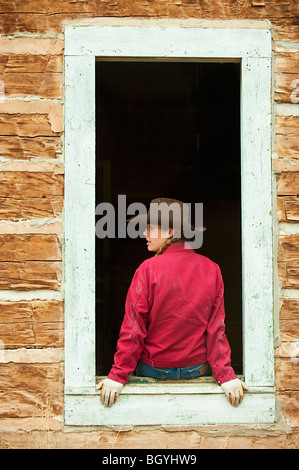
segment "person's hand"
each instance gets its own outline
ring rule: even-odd
[[[224,383],[221,386],[227,398],[231,405],[237,407],[242,401],[244,395],[244,391],[248,391],[248,389],[244,382],[243,383],[240,379],[236,378],[236,379],[231,380]]]
[[[123,387],[123,384],[112,380],[108,378],[107,378],[102,381],[96,386],[96,391],[101,391],[100,395],[101,403],[106,407],[111,407],[116,401],[119,394],[120,394]]]

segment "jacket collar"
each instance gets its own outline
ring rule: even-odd
[[[175,252],[194,252],[194,251],[191,246],[188,242],[177,242],[179,243],[175,243],[167,247],[163,253],[161,254],[168,252],[166,253]]]

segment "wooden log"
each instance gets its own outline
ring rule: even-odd
[[[288,73],[290,74],[298,72],[299,62],[299,50],[295,48],[284,48],[280,46],[276,46],[274,50],[275,54],[274,69],[275,73]]]
[[[61,248],[57,235],[51,234],[5,234],[0,236],[0,262],[7,261],[42,261],[46,260],[55,261],[62,259]]]
[[[278,258],[280,260],[285,260],[283,261],[294,259],[294,260],[298,260],[299,252],[299,234],[296,234],[292,235],[283,235],[279,236]]]
[[[63,196],[56,196],[58,197],[36,198],[19,199],[15,198],[0,198],[0,219],[5,220],[17,221],[22,219],[43,218],[54,218],[62,215],[63,201]]]
[[[22,301],[16,302],[10,301],[0,302],[0,338],[4,345],[4,349],[27,348],[63,347],[64,343],[64,305],[62,301],[55,300],[47,301],[41,301],[36,300],[32,301]]]
[[[16,136],[0,136],[0,153],[1,157],[9,159],[24,159],[28,160],[32,158],[58,158],[62,153],[62,143],[60,137],[36,137],[30,138],[14,135]]]
[[[235,426],[233,436],[229,426],[210,429],[207,425],[203,431],[173,429],[171,432],[159,429],[151,430],[140,430],[136,431],[122,428],[111,431],[95,430],[65,431],[55,428],[46,433],[46,441],[42,424],[34,428],[28,419],[15,419],[19,432],[13,432],[13,420],[1,420],[6,430],[1,432],[0,443],[1,449],[35,449],[39,448],[58,449],[110,449],[179,449],[190,449],[189,454],[192,455],[192,449],[291,449],[298,449],[299,433],[287,434],[282,430],[278,435],[246,435],[247,430],[243,428],[239,429]],[[257,432],[261,433],[260,424],[256,423]],[[37,419],[33,420],[38,423]],[[236,435],[239,431],[240,435]]]
[[[287,195],[298,196],[299,194],[299,172],[283,172],[277,175],[277,195],[281,196],[282,195]]]
[[[282,410],[284,414],[287,418],[291,427],[295,427],[299,428],[299,391],[289,391],[289,390],[285,392],[281,392],[277,393],[277,398],[282,404]],[[299,442],[298,436],[297,438],[297,445]]]
[[[63,306],[63,302],[58,300],[33,300],[31,301],[4,301],[0,302],[0,323],[14,323],[31,321],[38,322],[59,322],[63,321],[64,311]]]
[[[63,78],[62,74],[56,73],[7,73],[0,75],[0,79],[4,81],[4,91],[6,97],[31,96],[37,96],[41,98],[56,99],[62,98],[62,92]]]
[[[288,289],[299,289],[299,271],[298,262],[294,260],[289,260],[291,261],[285,262],[282,261],[278,263],[278,270],[279,278],[283,288]]]
[[[289,359],[281,358],[276,358],[275,363],[275,383],[276,389],[280,391],[288,390],[299,391],[299,376],[298,372],[299,368],[299,361]]]
[[[282,303],[279,319],[279,326],[281,334],[281,342],[291,342],[286,347],[282,347],[281,351],[282,357],[292,357],[292,355],[299,353],[299,299],[285,298],[281,299]]]
[[[37,416],[46,416],[50,417],[54,415],[61,414],[63,403],[63,363],[39,364],[18,364],[12,363],[6,364],[0,363],[0,388],[1,400],[0,417],[14,417]]]
[[[63,363],[39,364],[26,364],[8,363],[10,364],[0,363],[0,390],[13,391],[21,389],[38,393],[46,390],[50,393],[63,392]]]
[[[62,271],[62,262],[58,261],[25,261],[21,262],[0,262],[0,289],[8,290],[12,289],[19,290],[44,289],[58,289],[61,287]]]
[[[13,323],[1,324],[1,329],[0,338],[4,347],[10,349],[34,347],[34,348],[57,347],[63,347],[64,343],[64,326],[63,322],[44,322],[40,323],[33,322],[29,323]]]
[[[281,334],[281,340],[287,342],[285,341],[299,342],[299,318],[295,319],[289,320],[284,319],[280,319],[279,325]]]
[[[288,39],[295,41],[298,36],[298,28],[296,20],[296,0],[290,0],[283,2],[265,2],[265,8],[252,7],[251,2],[228,2],[224,3],[219,1],[209,2],[178,1],[168,0],[163,1],[153,0],[146,2],[139,0],[132,2],[125,0],[94,2],[90,1],[86,2],[60,0],[51,4],[50,0],[45,0],[41,8],[40,0],[14,3],[6,2],[0,18],[0,34],[9,35],[19,32],[27,32],[45,34],[49,31],[62,32],[63,23],[68,20],[81,19],[87,19],[99,17],[126,18],[138,17],[149,18],[171,18],[183,19],[187,18],[198,19],[206,18],[219,20],[230,19],[240,20],[245,19],[268,19],[276,27],[275,36],[276,40]],[[281,35],[277,34],[282,30]],[[5,6],[10,3],[10,7]]]
[[[299,235],[289,235],[285,236],[279,236],[278,259],[278,271],[280,280],[284,288],[299,288],[299,269],[298,265],[299,243]]]
[[[42,417],[48,419],[48,427],[52,417],[63,414],[63,393],[57,394],[49,393],[46,391],[36,393],[20,390],[15,392],[9,392],[1,393],[0,419],[7,418],[33,418]],[[1,426],[1,419],[0,424]]]
[[[8,73],[19,73],[17,74],[28,73],[32,74],[35,73],[63,73],[63,55],[42,55],[32,54],[26,53],[28,54],[2,54],[0,57],[0,75]],[[1,77],[5,82],[5,76]]]
[[[296,3],[292,0],[276,3],[265,2],[266,9],[252,8],[252,2],[238,3],[231,1],[224,4],[220,0],[202,4],[199,9],[198,4],[195,0],[190,0],[186,3],[169,0],[162,2],[158,0],[152,0],[151,5],[140,0],[132,2],[127,2],[127,0],[116,0],[113,2],[76,1],[70,0],[57,0],[54,4],[49,0],[44,0],[41,5],[40,0],[28,0],[25,2],[19,2],[12,4],[8,1],[3,2],[2,12],[14,14],[35,12],[39,14],[48,15],[67,13],[77,14],[86,13],[97,16],[117,16],[121,14],[125,16],[147,16],[168,15],[170,18],[169,9],[171,6],[176,7],[182,7],[176,10],[184,10],[190,18],[197,11],[197,16],[205,17],[205,16],[217,18],[264,18],[291,18],[295,11]]]
[[[279,196],[277,199],[277,211],[278,221],[281,222],[298,222],[299,220],[299,197],[285,196],[287,197]]]
[[[0,197],[10,198],[8,197],[17,198],[45,198],[51,196],[63,196],[64,190],[64,178],[62,174],[16,171],[3,171],[1,175],[0,193]]]
[[[280,318],[283,319],[290,320],[295,319],[293,318],[299,319],[299,299],[287,298],[283,298],[282,300],[281,298],[282,304],[282,305],[280,313]]]
[[[277,47],[275,51],[275,64],[274,68],[275,72],[275,92],[274,97],[275,101],[279,102],[294,103],[295,97],[294,89],[299,87],[293,86],[295,80],[298,79],[299,59],[299,50],[295,49],[285,49],[281,47]]]
[[[0,78],[4,84],[4,89],[5,97],[30,96],[34,95],[44,98],[61,98],[62,94],[62,85],[63,75],[62,77],[63,66],[62,55],[49,55],[9,54],[3,54],[0,59]]]
[[[294,11],[293,18],[287,19],[286,17],[283,21],[275,20],[272,22],[273,34],[273,41],[292,41],[297,42],[299,35],[299,27],[294,20],[296,14]],[[297,8],[294,0],[292,3],[294,9]]]
[[[275,146],[276,152],[279,158],[299,158],[299,137],[298,133],[299,123],[299,116],[276,116],[275,125]]]
[[[77,13],[85,12],[94,13],[96,12],[96,5],[94,1],[83,1],[63,0],[56,0],[55,5],[48,0],[43,0],[42,4],[39,0],[28,0],[25,2],[17,2],[17,4],[13,5],[8,1],[3,1],[3,8],[1,5],[2,12],[28,12],[30,13],[35,12],[43,14],[57,14],[66,12]]]
[[[63,129],[63,109],[62,105],[54,104],[50,101],[40,100],[25,101],[21,100],[6,100],[0,103],[0,156],[9,159],[30,159],[35,157],[42,158],[56,158],[60,156],[62,152],[62,142],[60,136]]]
[[[48,118],[48,114],[40,114],[0,114],[0,135],[5,136],[16,136],[16,135],[27,138],[32,137],[39,137],[43,136],[48,137],[52,137],[59,136],[59,134],[52,131],[51,125]]]

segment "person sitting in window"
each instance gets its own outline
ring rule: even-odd
[[[164,202],[169,206],[174,203],[179,204],[182,215],[187,205],[177,200],[166,198],[158,198],[151,201],[150,208],[147,214],[132,218],[147,227],[145,231],[147,249],[156,254],[142,263],[135,272],[127,294],[124,318],[122,324],[112,367],[107,377],[97,385],[96,389],[101,392],[101,401],[103,405],[109,407],[113,405],[131,373],[135,372],[136,376],[151,377],[163,380],[196,378],[213,374],[216,381],[222,388],[231,405],[237,406],[241,403],[246,385],[237,378],[231,364],[231,350],[225,333],[224,284],[219,266],[208,258],[195,252],[187,242],[184,229],[184,237],[176,235],[182,223],[182,216],[177,221],[170,211],[166,220],[162,220],[163,214],[156,225],[151,223],[151,207]]]

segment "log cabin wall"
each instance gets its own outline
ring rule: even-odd
[[[299,110],[299,49],[298,0],[222,2],[218,1],[173,0],[131,1],[126,0],[102,1],[29,0],[25,2],[3,0],[1,4],[0,27],[0,159],[1,173],[0,196],[1,205],[0,238],[0,448],[190,448],[297,448],[299,440],[299,384],[298,380],[299,298],[298,254],[299,250]],[[63,413],[64,367],[64,306],[63,283],[63,204],[64,182],[63,145],[63,75],[64,25],[108,17],[111,25],[119,19],[151,18],[180,20],[190,18],[201,20],[233,20],[235,26],[239,21],[268,20],[273,34],[274,80],[273,111],[275,115],[273,166],[273,176],[276,180],[278,235],[277,270],[276,288],[279,293],[280,310],[275,321],[275,378],[277,405],[277,422],[272,426],[225,426],[178,428],[124,428],[115,430],[99,428],[71,428],[64,425]]]

